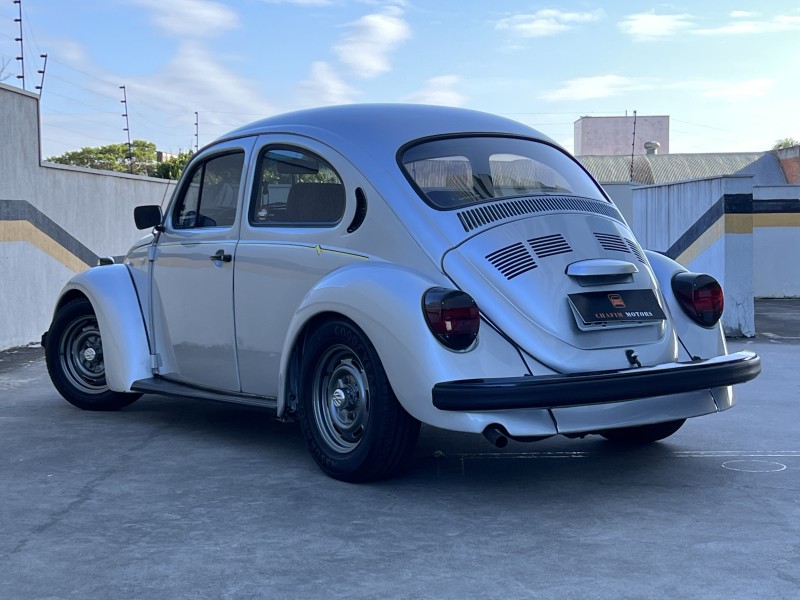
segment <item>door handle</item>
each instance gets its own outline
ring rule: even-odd
[[[209,259],[213,261],[232,262],[232,255],[224,253],[224,250],[220,249],[214,254],[209,256]]]

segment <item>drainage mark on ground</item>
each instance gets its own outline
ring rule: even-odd
[[[725,469],[735,471],[753,473],[760,473],[779,472],[787,469],[787,465],[782,462],[771,460],[764,460],[770,458],[800,458],[800,451],[783,450],[761,451],[693,451],[673,452],[672,455],[679,458],[730,458],[720,465]]]

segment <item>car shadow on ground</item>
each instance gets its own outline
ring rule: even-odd
[[[573,481],[595,480],[607,484],[629,485],[654,480],[653,472],[664,472],[675,466],[673,451],[681,447],[668,441],[644,446],[629,446],[614,444],[595,436],[582,440],[558,436],[534,443],[509,442],[507,448],[497,449],[480,435],[452,432],[423,426],[413,459],[405,472],[390,480],[369,485],[399,489],[421,485],[430,486],[440,482],[444,489],[456,479],[468,486],[494,485],[499,489],[521,486],[535,488],[545,483],[558,486]],[[159,429],[181,446],[194,443],[222,447],[251,459],[256,455],[266,465],[280,464],[309,478],[332,482],[316,466],[308,453],[299,423],[278,421],[266,410],[222,403],[146,395],[139,401],[121,411],[104,416],[104,421],[112,427],[111,420],[123,421],[129,427],[139,424],[150,430]]]

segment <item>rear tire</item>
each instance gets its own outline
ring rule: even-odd
[[[300,376],[301,382],[298,415],[310,453],[320,468],[331,477],[348,482],[374,481],[391,477],[408,464],[417,441],[420,424],[406,412],[395,397],[376,351],[364,333],[348,320],[327,321],[310,335],[304,348]]]
[[[600,433],[604,438],[615,443],[635,445],[644,445],[664,439],[670,436],[679,430],[681,426],[685,423],[685,419],[682,419],[673,421],[641,426],[606,430]]]
[[[45,355],[49,374],[54,385],[61,395],[70,403],[84,410],[105,411],[116,410],[131,404],[139,398],[141,394],[116,392],[109,389],[106,382],[104,357],[100,332],[96,316],[90,302],[85,299],[76,299],[66,304],[58,310],[46,338]]]

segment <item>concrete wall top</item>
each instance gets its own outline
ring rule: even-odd
[[[795,185],[769,186],[753,186],[753,196],[754,200],[796,200],[800,201],[800,184]]]

